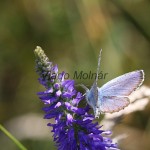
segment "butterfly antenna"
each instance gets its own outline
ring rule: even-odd
[[[83,84],[79,84],[79,86],[81,86],[84,90],[88,91],[89,89]]]
[[[97,70],[96,79],[96,83],[97,85],[98,78],[98,74],[100,69],[100,65],[101,57],[102,49],[100,49],[100,51],[98,59],[98,63]]]

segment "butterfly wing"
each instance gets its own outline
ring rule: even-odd
[[[128,97],[124,97],[110,96],[103,96],[103,101],[101,103],[99,108],[96,109],[100,110],[98,112],[99,115],[101,113],[99,112],[109,113],[118,112],[118,111],[123,109],[124,107],[128,106],[130,102]]]
[[[116,112],[122,109],[127,106],[130,102],[129,101],[128,96],[142,84],[144,80],[144,74],[143,70],[138,70],[136,71],[132,71],[134,72],[127,73],[112,80],[108,82],[100,88],[98,88],[98,97],[97,108],[98,110],[97,115],[101,112],[107,112],[109,113]]]
[[[86,99],[89,105],[93,108],[94,112],[95,112],[96,105],[98,100],[98,91],[97,84],[95,81],[93,85],[91,88],[91,89],[86,91]]]

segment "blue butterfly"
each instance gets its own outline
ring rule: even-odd
[[[131,72],[125,74],[113,79],[105,84],[101,87],[100,88],[97,86],[99,67],[100,69],[100,62],[102,49],[100,52],[98,61],[97,74],[96,79],[91,88],[92,89],[89,89],[85,86],[83,84],[81,85],[86,91],[86,100],[88,104],[92,107],[95,115],[95,118],[99,118],[100,113],[110,113],[117,112],[123,109],[128,106],[130,102],[128,96],[134,91],[143,83],[144,79],[144,71],[142,70],[138,70]]]

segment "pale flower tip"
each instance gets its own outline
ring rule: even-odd
[[[41,51],[43,51],[41,47],[40,46],[36,46],[35,50],[33,51],[37,54]]]
[[[43,62],[43,63],[48,62],[48,58],[45,53],[43,49],[39,46],[36,46],[36,50],[35,48],[34,53],[36,57],[36,59],[37,59]]]
[[[40,46],[36,46],[35,51],[38,51],[36,50],[41,49],[41,47]]]
[[[43,49],[39,46],[36,46],[36,49]]]

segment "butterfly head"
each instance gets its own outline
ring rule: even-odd
[[[95,118],[98,119],[101,113],[98,107],[97,106],[94,112]]]

